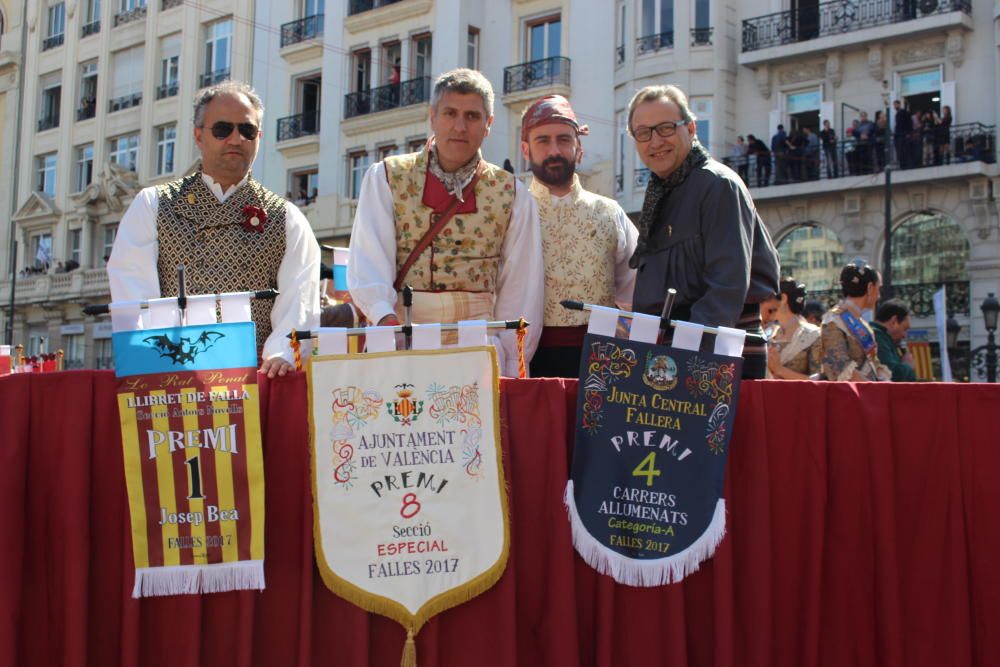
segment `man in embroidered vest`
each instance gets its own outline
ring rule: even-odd
[[[140,191],[122,219],[108,264],[112,301],[140,300],[177,295],[177,265],[186,264],[186,292],[191,295],[277,288],[281,293],[274,301],[252,300],[250,309],[256,326],[258,354],[262,372],[273,378],[292,369],[293,354],[286,337],[292,328],[301,331],[314,329],[319,324],[319,248],[308,221],[298,208],[265,188],[251,177],[250,169],[259,148],[263,104],[251,87],[241,82],[227,81],[198,92],[194,104],[194,139],[202,155],[201,167],[195,174]]]
[[[525,361],[529,362],[540,332],[544,284],[539,227],[534,200],[513,175],[484,160],[479,151],[493,121],[493,88],[480,72],[460,68],[440,75],[435,81],[429,115],[433,135],[421,152],[391,157],[370,167],[362,181],[352,233],[348,283],[353,301],[371,321],[383,325],[398,325],[402,317],[400,290],[407,283],[415,290],[411,316],[414,323],[448,322],[472,319],[526,319],[531,323],[524,340]],[[506,331],[495,341],[502,374],[518,376],[517,332]]]
[[[677,289],[677,300],[671,317],[712,327],[716,326],[737,327],[758,334],[744,345],[743,378],[763,378],[766,373],[766,350],[760,326],[760,303],[777,295],[779,287],[778,255],[745,184],[734,171],[714,160],[698,140],[696,123],[685,93],[675,86],[648,86],[635,93],[629,105],[628,126],[640,157],[651,173],[637,227],[640,237],[630,263],[638,271],[633,302],[634,311],[660,316],[668,288]]]
[[[559,302],[568,299],[630,311],[636,271],[627,265],[636,245],[637,231],[617,201],[583,190],[575,170],[584,155],[579,136],[589,134],[589,127],[580,125],[568,101],[560,95],[549,95],[534,102],[522,115],[522,154],[529,163],[534,176],[529,189],[538,206],[545,271],[544,326],[539,344],[531,363],[531,376],[536,377],[578,377],[582,341],[587,329],[588,313],[565,309]]]

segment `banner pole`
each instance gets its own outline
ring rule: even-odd
[[[661,319],[659,331],[657,338],[657,344],[661,343],[666,330],[670,325],[670,316],[676,297],[676,290],[673,288],[669,288],[666,293],[663,308],[661,314]]]
[[[185,275],[186,267],[183,263],[177,266],[178,282],[178,295],[177,300],[179,311],[180,326],[186,326],[186,304],[187,304]]]
[[[403,334],[404,332],[404,350],[410,350],[412,346],[412,309],[413,291],[411,285],[404,285],[403,290],[404,322]]]

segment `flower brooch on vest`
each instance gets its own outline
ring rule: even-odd
[[[259,207],[247,205],[242,209],[243,217],[243,227],[245,231],[261,233],[263,232],[268,219],[265,211]]]

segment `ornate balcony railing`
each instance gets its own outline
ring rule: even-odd
[[[111,99],[109,102],[109,113],[118,111],[141,105],[142,97],[142,93],[140,92]]]
[[[813,7],[803,7],[744,20],[742,24],[742,51],[746,52],[884,25],[899,23],[937,14],[961,11],[971,15],[971,0],[832,0]]]
[[[393,4],[401,0],[350,0],[348,15],[353,15],[374,9],[380,7]]]
[[[156,92],[156,99],[158,100],[176,96],[179,91],[179,83],[175,81],[173,82],[166,83],[157,87]]]
[[[60,33],[55,35],[52,35],[43,39],[42,46],[42,51],[49,50],[61,46],[64,42],[64,33]]]
[[[165,11],[172,8],[181,6],[183,4],[183,0],[161,0],[161,11]]]
[[[887,165],[904,170],[968,162],[982,162],[990,164],[996,162],[996,126],[988,126],[981,123],[971,123],[933,129],[929,134],[919,131],[893,136],[886,131],[872,139],[846,140],[827,146],[819,145],[810,151],[805,145],[782,155],[767,154],[724,158],[723,162],[738,172],[749,186],[758,187],[881,173]]]
[[[901,300],[909,306],[913,317],[930,317],[934,316],[933,296],[943,285],[946,289],[946,308],[949,314],[969,316],[970,312],[970,281],[944,281],[933,283],[903,284],[893,283],[893,297]],[[828,309],[842,300],[842,292],[839,288],[826,290],[808,290],[805,299],[818,301]]]
[[[504,70],[504,95],[537,87],[558,84],[570,85],[571,70],[569,58],[556,56],[507,67]]]
[[[345,119],[376,112],[388,110],[425,102],[430,99],[430,77],[421,77],[396,84],[392,84],[354,93],[350,93],[345,96]]]
[[[100,33],[100,20],[95,20],[85,24],[81,28],[81,38],[83,38],[96,34]]]
[[[314,39],[323,35],[323,30],[324,14],[317,14],[294,21],[286,23],[281,26],[281,39],[280,44],[282,48],[291,45],[296,44],[309,39]]]
[[[703,46],[712,44],[713,31],[713,27],[703,27],[701,28],[693,28],[690,30],[691,40],[691,46]]]
[[[650,176],[651,171],[647,168],[641,168],[634,171],[633,185],[634,189],[642,189],[647,186]]]
[[[674,45],[674,33],[672,31],[662,33],[644,36],[637,39],[636,51],[637,55],[643,55],[647,53],[656,52],[662,49],[672,49]]]
[[[59,115],[51,115],[39,119],[37,126],[39,132],[55,128],[59,126]]]
[[[118,13],[114,17],[114,25],[115,27],[145,18],[147,14],[147,8],[144,4],[143,6],[138,6],[130,10]]]
[[[316,110],[278,119],[277,124],[277,141],[279,142],[305,136],[318,134],[320,130],[320,111]]]
[[[228,68],[217,70],[200,75],[199,80],[199,84],[202,88],[222,82],[229,78],[231,70]]]
[[[620,65],[624,64],[625,60],[625,45],[620,45],[616,47],[616,65]]]
[[[77,121],[81,121],[94,118],[96,114],[96,100],[92,98],[88,98],[82,102],[81,105],[76,111],[76,115]]]

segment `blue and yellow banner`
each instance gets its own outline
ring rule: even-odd
[[[119,332],[112,335],[118,381],[118,402],[136,570],[134,597],[263,588],[264,487],[256,361],[255,326],[250,322]]]

